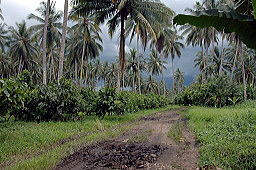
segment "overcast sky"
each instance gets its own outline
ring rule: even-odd
[[[39,3],[43,0],[2,0],[1,8],[2,8],[4,18],[7,25],[15,25],[15,23],[27,19],[28,14],[35,13],[35,9],[39,6]],[[175,65],[176,69],[179,68],[184,72],[185,72],[186,76],[194,77],[197,72],[193,65],[194,65],[193,61],[198,48],[187,47],[183,51],[181,58],[175,60]],[[109,39],[106,28],[104,26],[103,31],[104,47],[104,51],[102,57],[109,60],[109,61],[113,61],[115,56],[117,55],[118,47],[118,41],[116,37],[111,40]],[[193,7],[196,0],[162,0],[162,2],[172,9],[177,13],[184,13],[184,9]],[[58,10],[63,10],[64,6],[64,0],[56,0],[56,6]],[[168,70],[166,72],[167,75],[171,75],[170,69],[171,67],[169,62],[168,66]],[[127,49],[132,48],[133,45],[127,44]],[[29,25],[34,23],[32,21],[28,21]]]

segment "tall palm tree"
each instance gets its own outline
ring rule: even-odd
[[[162,56],[162,61],[166,61],[164,60],[169,57],[169,56],[164,53],[166,52],[165,50],[166,46],[170,45],[170,38],[171,40],[174,33],[175,35],[175,33],[172,29],[171,25],[169,25],[165,27],[158,33],[157,39],[156,41],[152,41],[151,47],[153,45],[155,45],[157,50]],[[163,89],[163,93],[164,97],[166,95],[166,91],[164,77],[164,69],[162,66],[162,81]]]
[[[121,73],[124,78],[125,60],[125,23],[128,17],[132,17],[134,19],[139,20],[146,25],[151,34],[155,37],[155,30],[160,29],[163,23],[169,23],[173,15],[173,11],[172,11],[167,7],[159,1],[151,0],[114,0],[110,1],[102,0],[73,0],[74,4],[74,9],[72,10],[80,15],[92,14],[90,13],[96,14],[98,22],[104,23],[108,19],[109,31],[111,38],[117,27],[119,24],[121,25],[120,42],[119,63],[118,82],[117,81],[118,86],[118,90],[120,90],[121,84]]]
[[[80,86],[82,86],[82,84],[84,69],[83,71],[84,66],[86,67],[85,76],[85,86],[87,85],[88,73],[88,63],[89,57],[94,58],[98,56],[100,51],[104,50],[103,49],[101,45],[102,41],[102,39],[100,35],[101,31],[98,24],[96,23],[95,22],[95,18],[90,16],[81,18],[75,15],[74,14],[71,18],[77,23],[70,29],[76,30],[74,31],[80,34],[81,34],[79,40],[80,44],[82,41],[82,48],[81,61],[80,80]]]
[[[18,66],[17,72],[18,74],[21,73],[22,70],[32,70],[32,67],[35,66],[36,62],[36,58],[38,54],[36,48],[33,46],[32,41],[32,33],[27,27],[27,25],[25,21],[20,22],[22,23],[16,23],[16,28],[12,27],[10,27],[10,35],[11,33],[10,42],[10,55],[16,63]]]
[[[199,51],[198,53],[197,51],[196,58],[194,60],[195,65],[194,66],[195,68],[198,67],[201,74],[203,76],[205,69],[206,71],[205,66],[207,64],[203,63],[205,62],[204,57],[205,57],[202,52],[203,51]]]
[[[135,83],[138,70],[137,54],[137,51],[134,49],[130,49],[130,53],[128,54],[129,58],[128,56],[128,61],[126,66],[128,71],[130,71],[132,76],[132,88],[135,93],[136,90]]]
[[[49,24],[49,20],[50,6],[50,0],[47,0],[46,14],[45,17],[44,31],[43,38],[43,54],[42,58],[43,64],[43,84],[45,84],[46,86],[47,82],[47,68],[46,64],[47,50],[46,46],[47,44],[47,29]]]
[[[175,81],[175,88],[176,88],[178,93],[183,89],[184,79],[184,72],[183,72],[178,68],[175,73],[174,75]]]
[[[67,49],[68,53],[67,58],[67,62],[70,67],[70,70],[72,70],[73,75],[72,77],[78,85],[78,70],[81,60],[81,48],[82,48],[78,42],[76,41],[81,37],[78,32],[77,32],[73,29],[71,29],[67,37]]]
[[[206,75],[206,70],[208,61],[208,57],[210,44],[212,44],[214,50],[214,43],[215,43],[217,38],[215,29],[211,28],[198,28],[190,25],[186,25],[179,28],[182,30],[184,30],[183,35],[187,35],[186,42],[187,45],[198,46],[199,46],[203,49],[201,50],[202,54],[202,58],[204,65],[205,63],[202,75],[203,82],[205,81]],[[197,15],[197,12],[200,11],[205,10],[209,4],[208,2],[203,1],[203,3],[197,2],[196,3],[192,9],[189,8],[185,9],[185,11],[193,15]],[[214,3],[215,5],[215,0]]]
[[[58,83],[62,77],[63,73],[63,68],[65,51],[66,43],[66,37],[68,26],[67,28],[68,16],[68,9],[69,5],[68,0],[65,0],[64,5],[64,15],[63,22],[62,39],[60,53],[59,69],[58,76]]]
[[[128,55],[127,65],[126,66],[128,73],[130,72],[130,76],[132,77],[132,88],[135,93],[136,89],[136,80],[137,82],[138,86],[137,90],[138,88],[139,93],[141,93],[140,88],[141,73],[144,69],[145,71],[145,66],[144,66],[142,61],[143,59],[138,53],[135,49],[131,49],[129,54]]]
[[[161,59],[161,57],[156,50],[153,49],[151,52],[151,54],[149,58],[147,58],[147,65],[148,73],[149,71],[152,77],[157,76],[162,72],[162,66],[165,70],[166,68],[165,66],[166,62]]]
[[[173,92],[174,90],[175,85],[174,82],[175,84],[174,75],[174,60],[176,56],[180,58],[181,54],[181,49],[184,48],[184,45],[180,42],[179,41],[182,37],[178,35],[177,31],[174,31],[169,40],[170,41],[167,41],[164,51],[165,55],[167,56],[171,55],[172,69],[172,75],[173,79],[172,82]]]
[[[47,59],[49,60],[48,65],[50,65],[50,67],[54,67],[52,64],[54,59],[53,58],[54,47],[59,47],[60,45],[60,41],[61,35],[60,31],[62,28],[62,24],[60,20],[64,14],[60,11],[56,11],[55,4],[55,2],[51,2],[47,0],[47,3],[43,2],[40,3],[40,7],[35,10],[41,15],[29,14],[28,19],[33,20],[38,22],[38,24],[36,24],[30,27],[30,28],[34,33],[34,37],[42,48],[43,48],[42,61],[43,59],[43,82],[46,83],[47,71]],[[50,75],[52,74],[50,70]],[[44,44],[46,41],[46,45]],[[47,20],[48,17],[48,22]]]
[[[141,70],[144,70],[139,67],[144,66],[139,62],[144,59],[142,53],[140,53],[140,44],[142,45],[144,52],[145,52],[147,45],[150,40],[150,30],[148,30],[149,28],[140,20],[136,20],[131,17],[129,17],[126,22],[126,29],[128,36],[130,33],[130,43],[132,42],[136,35],[137,46],[138,60],[138,81],[138,90],[140,95],[141,93]]]
[[[8,43],[9,37],[7,34],[8,34],[8,30],[4,27],[6,27],[6,24],[2,23],[1,25],[0,23],[0,47],[3,52],[7,51],[6,50],[6,47],[8,47]]]

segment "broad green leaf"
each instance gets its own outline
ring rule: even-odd
[[[240,14],[236,12],[219,12],[215,10],[210,11],[210,10],[202,12],[197,16],[185,15],[182,14],[178,15],[174,18],[174,23],[180,25],[190,24],[191,25],[202,28],[211,27],[211,26],[222,32],[223,31],[226,33],[230,33],[234,32],[239,35],[242,41],[250,48],[256,49],[256,20],[255,20],[249,16]]]

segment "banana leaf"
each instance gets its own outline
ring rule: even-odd
[[[213,27],[219,31],[221,32],[230,33],[234,32],[238,35],[239,35],[242,41],[250,48],[256,49],[256,20],[252,17],[254,16],[245,15],[235,11],[227,12],[223,11],[219,11],[216,9],[212,9],[210,10],[200,11],[195,15],[197,16],[178,14],[174,19],[174,24],[181,25],[189,24],[200,28]]]

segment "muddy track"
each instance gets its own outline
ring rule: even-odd
[[[156,115],[141,118],[135,126],[128,132],[112,140],[102,142],[86,147],[63,159],[61,163],[55,168],[60,170],[71,169],[137,169],[141,168],[146,169],[197,169],[197,162],[199,155],[194,135],[189,130],[187,124],[187,120],[182,118],[178,113],[184,111],[184,108],[177,110],[173,110],[155,114]],[[181,124],[181,136],[178,141],[176,141],[170,137],[168,137],[168,132],[177,124]]]

